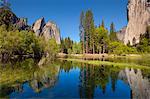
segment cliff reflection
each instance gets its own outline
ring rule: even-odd
[[[131,89],[132,98],[135,99],[150,99],[150,79],[147,79],[149,78],[143,76],[141,70],[137,69],[139,70],[130,69],[126,68],[125,70],[120,71],[119,76],[120,79],[122,79],[127,83],[128,83]]]
[[[39,92],[46,88],[53,87],[57,81],[60,68],[59,66],[52,66],[45,68],[45,67],[41,69],[40,70],[33,73],[33,78],[29,83],[31,87],[32,88],[33,88],[35,92]]]
[[[150,71],[146,70],[123,68],[111,66],[99,65],[101,66],[90,65],[82,63],[77,63],[64,61],[60,61],[59,63],[52,65],[48,65],[40,68],[27,70],[25,69],[15,69],[13,72],[13,69],[1,69],[3,72],[0,71],[0,97],[8,97],[12,95],[14,93],[18,95],[18,94],[23,93],[21,94],[26,94],[25,92],[31,91],[32,93],[31,97],[32,96],[39,94],[42,96],[42,91],[53,96],[53,94],[59,98],[59,96],[64,96],[64,94],[67,96],[69,92],[67,91],[71,91],[70,98],[72,94],[76,98],[88,98],[90,99],[95,98],[96,94],[98,96],[102,96],[106,97],[111,93],[119,96],[118,93],[120,94],[120,90],[118,90],[118,86],[123,86],[121,90],[121,92],[130,93],[124,96],[128,95],[128,97],[130,97],[134,99],[150,99]],[[70,78],[66,80],[62,79],[62,77],[68,77],[68,74],[71,78],[70,80]],[[70,87],[73,87],[78,90],[70,90]],[[24,62],[25,64],[30,63],[34,63],[32,62]],[[124,87],[128,87],[127,90],[124,90]],[[66,90],[62,89],[61,88],[66,88]],[[31,87],[28,90],[27,87]],[[124,83],[120,83],[120,81],[122,82]],[[62,71],[64,72],[59,72]],[[43,90],[46,89],[48,90]],[[61,91],[63,90],[64,92]],[[124,92],[127,91],[129,92]]]
[[[13,67],[15,68],[3,68],[3,73],[1,70],[0,72],[1,76],[0,74],[0,97],[7,97],[12,93],[23,93],[24,91],[24,84],[27,83],[28,83],[30,87],[34,90],[34,92],[38,93],[42,91],[43,89],[53,87],[56,83],[58,78],[60,67],[61,66],[55,65],[50,66],[52,65],[45,66],[41,68],[31,69],[25,69],[19,68],[17,67],[18,63]],[[23,63],[27,63],[25,62],[20,64],[22,65],[26,65]],[[11,74],[8,76],[6,75]],[[16,68],[18,69],[13,69]]]

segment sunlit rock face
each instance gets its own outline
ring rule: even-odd
[[[126,68],[126,69],[120,72],[119,74],[119,78],[124,80],[124,81],[128,83],[132,91],[132,95],[133,99],[150,99],[150,83],[148,79],[148,78],[143,77],[141,71],[140,69],[139,71],[139,69],[135,71],[134,69],[130,69]]]
[[[150,14],[149,10],[150,8],[149,4],[149,0],[129,0],[128,7],[127,6],[128,14],[128,23],[126,31],[124,38],[124,40],[123,40],[126,45],[129,41],[132,46],[134,41],[134,43],[139,43],[139,41],[140,35],[145,33],[146,32],[146,28],[148,25],[150,21]]]
[[[57,44],[60,44],[60,33],[59,29],[55,23],[50,21],[49,20],[46,24],[44,18],[41,18],[39,19],[33,24],[32,28],[34,32],[35,32],[37,36],[44,36],[45,40],[47,41],[52,38],[54,38],[56,40]]]
[[[58,45],[59,43],[60,45],[60,33],[58,28],[56,24],[50,21],[49,22],[48,21],[44,27],[42,32],[44,37],[45,37],[46,40],[48,40],[52,38],[56,38],[55,39]]]
[[[32,28],[34,32],[35,32],[37,36],[40,36],[43,28],[45,24],[45,21],[43,17],[39,19],[33,24]]]

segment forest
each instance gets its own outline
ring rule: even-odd
[[[80,35],[80,42],[73,42],[69,37],[61,40],[61,52],[68,54],[68,53],[73,54],[102,54],[104,53],[121,55],[130,54],[131,54],[150,53],[150,26],[147,27],[147,32],[143,35],[141,35],[139,44],[135,44],[133,39],[133,45],[130,45],[130,41],[126,46],[122,41],[119,41],[117,37],[117,32],[115,28],[115,24],[112,22],[110,25],[110,30],[109,30],[105,27],[105,23],[103,19],[101,23],[99,26],[97,26],[95,25],[92,11],[90,10],[89,10],[84,13],[85,12],[81,12],[80,19],[80,24],[79,28],[80,32],[79,37]]]

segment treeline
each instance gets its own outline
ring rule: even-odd
[[[8,26],[3,25],[1,26],[0,27],[0,60],[9,60],[15,58],[28,57],[33,58],[37,58],[39,59],[44,56],[48,57],[47,56],[51,59],[55,57],[55,55],[59,52],[59,48],[55,40],[53,39],[52,39],[47,42],[43,37],[38,37],[34,35],[36,34],[31,31],[27,31],[11,30],[11,31],[6,28]]]
[[[120,41],[117,38],[117,36],[114,23],[112,22],[110,25],[110,30],[108,30],[105,26],[104,20],[102,20],[102,23],[98,26],[95,25],[92,11],[90,10],[89,10],[84,13],[84,12],[81,13],[80,18],[80,24],[79,28],[80,32],[80,40],[82,48],[82,53],[91,54],[98,54],[105,53],[120,54],[118,55],[124,54],[141,53],[146,52],[150,52],[149,45],[149,43],[148,43],[150,40],[149,36],[145,38],[145,36],[141,36],[141,39],[139,44],[133,46],[129,46],[131,44],[128,44],[128,46],[125,45]],[[148,29],[149,31],[147,32],[150,32],[150,29]]]
[[[134,44],[133,47],[136,47],[138,52],[145,53],[150,53],[150,26],[148,26],[147,29],[146,33],[140,36],[140,40],[139,44]],[[128,44],[129,46],[131,45],[129,44]]]
[[[110,31],[106,29],[105,24],[103,19],[102,22],[99,26],[96,26],[94,23],[94,21],[93,14],[91,10],[88,10],[86,13],[82,12],[80,16],[80,27],[79,25],[80,33],[80,39],[82,46],[82,52],[88,54],[88,53],[93,54],[110,53],[114,53],[121,54],[121,52],[117,52],[120,47],[124,49],[124,47],[128,47],[123,45],[125,44],[122,44],[122,43],[118,41],[115,29],[115,26],[113,22],[111,23],[110,27]]]
[[[71,37],[65,37],[67,38],[62,38],[61,40],[60,51],[61,53],[70,54],[81,54],[82,53],[81,50],[82,52],[81,47],[81,43],[79,42],[80,43],[74,42],[74,41],[69,38]]]

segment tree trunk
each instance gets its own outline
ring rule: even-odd
[[[99,45],[99,54],[101,54],[101,47]]]
[[[88,52],[88,37],[86,35],[86,55]]]
[[[93,54],[95,54],[95,50],[94,43],[93,44]]]
[[[85,54],[84,42],[83,42],[82,46],[83,50],[83,54]]]

